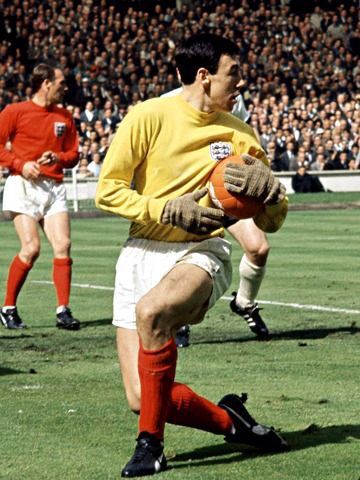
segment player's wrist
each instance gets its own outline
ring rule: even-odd
[[[286,187],[275,177],[273,177],[274,181],[272,183],[271,187],[270,187],[268,195],[264,202],[264,204],[269,206],[274,205],[280,204],[284,199],[286,196]]]
[[[11,170],[13,173],[22,174],[24,163],[18,158],[14,160],[12,166],[11,165]]]

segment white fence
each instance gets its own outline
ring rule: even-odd
[[[360,171],[352,171],[342,170],[340,171],[331,171],[315,172],[309,171],[310,175],[317,175],[326,190],[334,192],[360,192]],[[291,184],[291,180],[295,173],[296,172],[275,172],[275,174],[286,187],[288,194],[294,193]]]
[[[97,178],[93,178],[79,179],[76,174],[76,169],[72,169],[71,174],[72,172],[71,180],[65,177],[65,183],[67,194],[67,199],[73,201],[73,210],[78,213],[79,207],[79,201],[86,200],[90,200],[95,198],[95,195],[97,183]]]

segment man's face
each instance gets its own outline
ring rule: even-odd
[[[64,76],[61,70],[59,69],[55,69],[55,77],[49,88],[48,97],[49,103],[53,104],[60,103],[63,99],[66,89],[66,85]]]
[[[239,94],[240,82],[240,67],[237,60],[227,55],[222,55],[220,58],[218,69],[215,74],[208,74],[208,79],[210,80],[209,91],[209,95],[211,103],[211,109],[215,111],[223,111],[230,112],[233,108],[236,102],[236,98]]]

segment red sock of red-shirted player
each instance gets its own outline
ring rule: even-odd
[[[203,397],[199,396],[186,385],[174,382],[171,391],[171,401],[168,408],[167,422],[172,424],[190,427],[210,432],[216,434],[226,434],[230,432],[233,424],[227,412],[223,409]]]
[[[67,306],[69,303],[71,283],[72,265],[72,259],[68,257],[66,258],[53,258],[53,280],[55,287],[59,306],[62,305]]]
[[[170,339],[167,343],[157,350],[145,350],[140,343],[138,362],[138,367],[141,386],[141,404],[139,424],[139,432],[149,432],[161,441],[164,435],[164,431],[171,391],[175,375],[177,356],[177,349],[174,340]]]
[[[5,297],[4,306],[16,306],[17,298],[22,287],[33,264],[26,263],[22,261],[18,255],[13,258],[13,259],[9,267],[7,283],[6,295]]]

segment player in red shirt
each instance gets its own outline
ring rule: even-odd
[[[9,211],[21,245],[19,253],[13,259],[9,268],[4,306],[0,310],[0,319],[6,328],[17,329],[26,327],[16,309],[17,298],[29,272],[40,253],[39,224],[53,248],[53,279],[57,295],[56,325],[60,328],[75,330],[80,329],[80,322],[73,317],[68,306],[70,293],[72,262],[70,255],[71,244],[69,215],[67,210],[65,185],[63,183],[63,168],[73,168],[78,163],[78,137],[71,114],[64,108],[57,106],[63,99],[66,88],[64,76],[61,70],[45,64],[39,64],[34,68],[32,76],[32,100],[7,106],[0,114],[0,165],[9,169],[10,174],[6,181],[3,199],[3,211]]]

